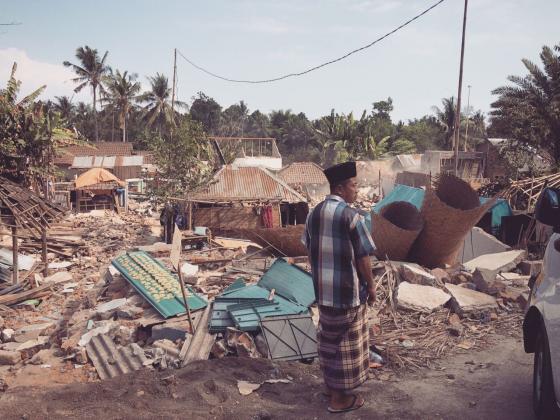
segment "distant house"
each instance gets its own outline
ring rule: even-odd
[[[324,198],[329,192],[329,186],[328,181],[320,166],[312,162],[295,162],[285,167],[278,172],[278,176],[291,187],[307,196],[310,199],[316,200]]]
[[[209,227],[216,230],[223,231],[242,229],[252,229],[266,227],[281,227],[287,225],[304,223],[308,212],[308,207],[306,198],[292,188],[284,181],[266,169],[257,167],[235,167],[231,165],[226,165],[217,172],[209,185],[194,193],[188,200],[193,203],[193,225]]]
[[[231,137],[209,137],[209,140],[213,141],[217,148],[217,151],[226,162],[231,161],[232,167],[260,167],[275,171],[282,169],[282,158],[274,138]]]
[[[58,155],[54,159],[54,163],[59,169],[63,173],[62,180],[67,181],[72,181],[75,177],[92,168],[103,168],[109,171],[122,180],[141,177],[143,169],[151,164],[149,152],[141,151],[133,151],[133,147],[132,143],[115,142],[98,142],[89,144],[92,146],[74,145],[63,148]]]

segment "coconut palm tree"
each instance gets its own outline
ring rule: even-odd
[[[73,119],[75,107],[71,100],[68,96],[55,96],[56,101],[53,105],[55,111],[59,113],[61,118],[65,121],[66,125],[70,125]]]
[[[171,103],[171,88],[169,88],[168,78],[162,74],[156,73],[155,77],[148,77],[150,84],[150,90],[142,95],[140,101],[147,103],[144,109],[144,119],[149,127],[157,126],[158,133],[160,134],[165,123],[171,126],[175,125],[175,116],[173,115]],[[176,107],[181,108],[187,107],[185,103],[181,101],[175,100],[174,103]]]
[[[436,106],[433,107],[433,110],[436,116],[438,122],[443,128],[445,132],[444,143],[443,147],[451,147],[453,138],[455,118],[456,108],[454,97],[442,99],[442,103],[443,107],[441,109]]]
[[[109,68],[105,63],[108,54],[107,50],[101,58],[99,55],[97,49],[93,49],[87,46],[77,48],[75,57],[79,60],[79,64],[74,64],[68,61],[63,62],[64,66],[69,67],[76,73],[77,77],[71,80],[79,85],[73,90],[77,93],[87,86],[91,86],[93,98],[93,110],[95,126],[95,140],[99,142],[99,135],[96,106],[98,89],[103,94],[103,82],[104,78],[109,72]]]
[[[118,114],[119,124],[122,131],[122,141],[127,142],[127,120],[136,102],[140,99],[139,95],[141,88],[140,83],[136,81],[138,75],[134,73],[130,74],[125,70],[123,74],[117,69],[113,75],[113,71],[107,79],[106,86],[106,93],[104,97],[108,104],[107,107]]]

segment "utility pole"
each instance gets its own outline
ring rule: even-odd
[[[468,0],[465,0],[464,7],[463,25],[462,34],[462,38],[460,60],[459,78],[458,87],[457,109],[455,114],[454,135],[455,161],[455,175],[458,176],[458,155],[460,132],[459,134],[461,111],[461,98],[462,86],[463,70],[464,56],[465,38],[467,15]]]
[[[174,119],[174,108],[175,99],[176,79],[176,75],[177,63],[176,65],[177,59],[176,61],[177,55],[177,50],[175,47],[174,52],[174,63],[173,72],[172,91],[172,106],[171,104],[172,110],[172,116]]]
[[[467,118],[466,123],[465,136],[464,151],[467,151],[468,133],[469,124],[470,114],[470,99],[471,85],[468,85],[468,92],[467,111]]]

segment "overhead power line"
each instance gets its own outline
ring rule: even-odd
[[[186,61],[195,68],[211,76],[228,82],[239,83],[256,84],[269,83],[278,81],[293,77],[298,77],[343,60],[354,54],[367,49],[373,46],[393,34],[397,32],[429,12],[445,1],[446,0],[440,0],[420,13],[389,32],[370,43],[359,48],[353,50],[339,57],[315,66],[303,71],[286,74],[278,77],[268,79],[256,80],[252,80],[234,79],[219,75],[195,63],[184,55],[181,51],[177,49],[177,53]]]

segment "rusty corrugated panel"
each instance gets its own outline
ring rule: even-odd
[[[140,369],[147,364],[148,360],[145,355],[143,349],[134,343],[127,346],[118,348],[110,337],[105,334],[94,336],[87,345],[86,350],[89,358],[97,370],[99,377],[103,380],[111,378]]]
[[[263,168],[251,167],[246,167],[234,168],[228,165],[224,167],[216,173],[213,183],[203,190],[197,193],[194,198],[198,199],[215,200],[266,200],[283,201],[292,203],[299,202],[306,202],[305,198],[290,187],[282,180]]]
[[[325,184],[329,182],[323,172],[323,169],[318,165],[312,162],[295,162],[282,169],[278,174],[285,182],[291,185],[296,184]]]

